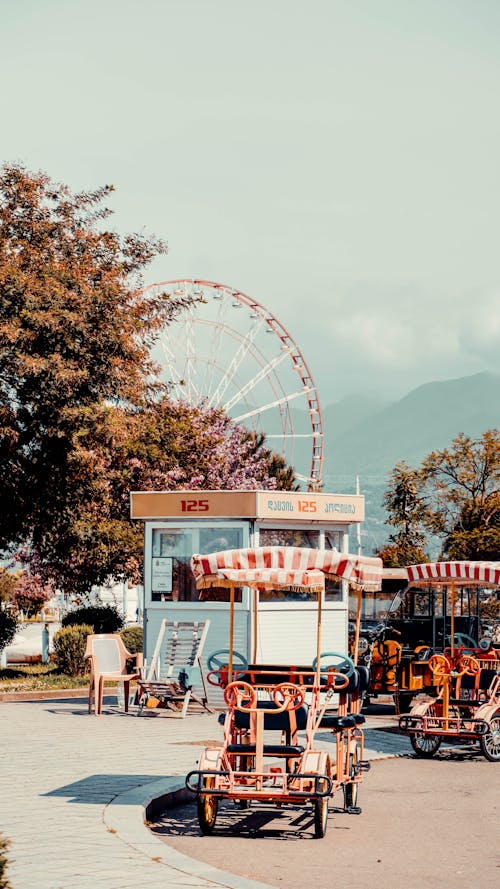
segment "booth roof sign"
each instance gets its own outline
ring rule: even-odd
[[[150,520],[177,518],[191,519],[238,518],[301,522],[316,522],[323,525],[359,523],[364,520],[364,496],[322,493],[304,493],[280,491],[194,491],[157,492],[131,492],[131,519]]]

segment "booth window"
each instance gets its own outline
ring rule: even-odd
[[[241,548],[243,539],[243,530],[239,527],[222,527],[213,526],[201,528],[153,529],[152,544],[151,602],[168,602],[229,601],[229,589],[216,588],[198,591],[190,566],[191,557],[196,552],[206,554],[229,548]],[[235,601],[242,602],[242,591],[238,588],[235,592]]]
[[[318,597],[318,593],[289,589],[289,590],[281,588],[279,589],[263,589],[259,591],[259,598],[260,602],[289,601],[303,602],[304,601],[311,601],[316,602]]]
[[[318,531],[286,529],[261,528],[259,531],[259,542],[260,546],[292,546],[302,548],[318,548],[319,544],[319,535]]]
[[[343,585],[341,581],[331,578],[325,578],[325,601],[334,602],[343,602]],[[325,534],[325,549],[330,550],[340,550],[340,533],[337,531],[327,531]]]
[[[342,582],[332,578],[325,578],[325,601],[336,602],[343,602],[343,593]]]

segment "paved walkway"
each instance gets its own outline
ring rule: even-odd
[[[222,738],[216,716],[208,714],[192,715],[185,719],[127,715],[108,705],[102,718],[89,717],[84,700],[0,703],[0,780],[2,803],[0,814],[0,832],[11,840],[9,876],[13,889],[137,889],[138,884],[152,889],[205,888],[223,886],[233,889],[266,889],[263,884],[237,877],[190,858],[170,848],[153,836],[144,824],[144,804],[184,786],[183,776],[194,767],[204,743]],[[408,740],[397,735],[368,729],[366,733],[367,759],[397,755],[408,751]]]

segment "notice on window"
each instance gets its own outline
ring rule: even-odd
[[[152,561],[152,590],[162,592],[172,592],[172,569],[173,561],[172,557],[155,557]]]

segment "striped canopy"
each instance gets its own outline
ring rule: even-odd
[[[278,587],[304,591],[322,591],[325,577],[348,580],[353,586],[369,590],[379,590],[381,586],[382,561],[377,558],[344,554],[334,550],[321,550],[306,548],[274,546],[228,550],[206,555],[194,555],[190,561],[198,588],[217,586],[238,585],[255,586],[261,588]]]
[[[454,579],[458,580],[465,584],[468,581],[487,585],[500,586],[500,562],[461,561],[445,562],[425,563],[406,567],[409,582],[440,580],[444,581]]]

